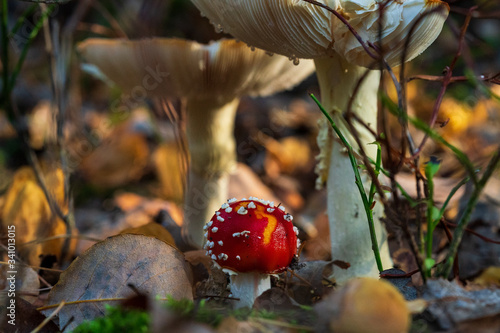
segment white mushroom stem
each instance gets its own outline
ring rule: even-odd
[[[339,284],[354,276],[378,276],[378,271],[371,243],[367,218],[359,191],[355,183],[355,178],[351,163],[344,147],[335,134],[323,134],[318,136],[318,143],[322,151],[320,165],[327,169],[327,192],[328,204],[327,208],[330,230],[332,259],[346,261],[352,266],[346,270],[336,270],[333,275]],[[348,63],[341,55],[328,58],[316,59],[315,63],[320,89],[322,104],[332,117],[355,150],[359,148],[347,128],[341,113],[347,110],[348,104],[359,81],[368,69]],[[354,98],[351,110],[375,131],[377,127],[377,94],[381,72],[373,69],[366,77]],[[391,268],[392,264],[389,252],[386,232],[380,221],[383,213],[383,206],[378,202],[373,211],[375,227],[383,266]],[[353,122],[360,140],[366,153],[374,160],[376,156],[376,146],[369,144],[376,140],[363,125]],[[363,181],[366,189],[370,184],[370,178],[363,172]]]
[[[187,113],[187,137],[190,155],[190,168],[187,189],[184,204],[184,217],[183,236],[193,245],[201,248],[204,241],[204,232],[203,227],[210,219],[215,211],[219,209],[221,203],[227,200],[229,176],[236,164],[235,141],[233,132],[235,115],[240,100],[237,98],[226,103],[207,99],[188,100],[186,105]]]
[[[239,301],[236,301],[235,308],[252,307],[256,298],[262,294],[265,291],[271,288],[270,274],[262,274],[254,272],[248,273],[230,274],[230,285],[232,297],[239,298]]]

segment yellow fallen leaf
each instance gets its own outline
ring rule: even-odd
[[[16,244],[21,258],[31,265],[40,266],[40,255],[54,255],[61,261],[61,252],[65,239],[64,237],[48,240],[44,240],[51,237],[66,235],[66,225],[51,209],[49,204],[35,177],[33,170],[29,167],[22,167],[15,173],[13,180],[4,197],[4,202],[0,216],[1,229],[6,230],[8,226],[14,226],[16,234]],[[43,174],[47,188],[64,214],[68,213],[68,206],[64,198],[64,176],[61,169],[47,169]],[[70,253],[74,250],[75,242],[71,243]],[[23,243],[33,242],[24,246]]]
[[[155,222],[153,222],[134,228],[128,228],[120,232],[120,234],[128,234],[148,236],[154,237],[165,242],[166,243],[176,248],[176,245],[174,239],[170,233],[163,227],[159,224]]]
[[[482,286],[487,286],[485,287],[494,286],[500,286],[500,267],[491,266],[484,270],[478,277],[473,280],[473,283]]]

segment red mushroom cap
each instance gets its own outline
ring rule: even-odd
[[[273,203],[251,197],[250,200],[244,199],[240,201],[233,199],[222,205],[205,227],[207,240],[205,247],[207,254],[223,268],[236,272],[258,272],[272,274],[284,271],[291,262],[297,251],[298,243],[297,235],[299,230],[293,226],[291,215],[286,213],[282,206],[275,207]]]

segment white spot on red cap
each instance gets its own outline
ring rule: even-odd
[[[298,236],[299,232],[298,228],[295,226],[293,226],[293,229],[296,235]]]
[[[216,233],[218,230],[218,228],[216,227],[214,227],[211,229],[212,233]]]
[[[244,215],[248,213],[248,211],[245,207],[241,206],[238,210],[237,213],[241,215]]]
[[[223,246],[223,241],[221,240],[217,242],[219,243],[218,244],[221,246]]]
[[[221,209],[225,209],[229,207],[229,204],[228,203],[224,203],[223,205],[222,203]]]
[[[229,205],[230,204],[235,202],[238,200],[236,198],[232,198],[228,200]]]
[[[222,253],[218,255],[218,258],[223,260],[227,260],[228,259],[228,255],[224,253]]]
[[[241,233],[237,232],[235,233],[233,233],[232,236],[235,237],[240,237],[241,235]]]
[[[285,212],[285,207],[280,205],[278,208],[284,212]]]
[[[285,220],[289,222],[292,222],[293,220],[293,216],[289,214],[285,214],[284,217]]]
[[[247,207],[249,209],[255,209],[256,207],[255,203],[254,202],[250,202]]]
[[[232,210],[232,208],[231,207],[227,207],[225,210],[226,213],[230,213]]]
[[[217,216],[217,220],[221,222],[224,222],[224,218],[220,217],[222,216]]]
[[[241,258],[238,254],[236,257],[236,259],[241,260]]]
[[[267,212],[271,213],[275,211],[275,208],[267,208]]]
[[[211,256],[211,259],[216,260],[217,258],[213,253]]]
[[[212,226],[213,222],[214,221],[210,221],[206,224],[207,228]]]

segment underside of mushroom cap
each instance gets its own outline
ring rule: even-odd
[[[307,58],[318,58],[331,56],[338,53],[354,64],[368,67],[374,60],[368,55],[354,35],[343,22],[328,10],[302,0],[192,0],[204,16],[207,16],[216,27],[253,46],[290,57]],[[405,40],[411,28],[422,14],[437,7],[443,9],[426,16],[418,23],[407,52],[406,61],[410,60],[425,50],[439,35],[449,9],[447,4],[438,0],[411,0],[397,1],[390,1],[385,8],[382,31],[382,43],[386,51],[385,58],[391,66],[401,64],[401,56]],[[380,9],[380,4],[386,2],[381,0],[319,0],[318,2],[326,5],[335,10],[346,19],[355,30],[365,41],[378,45]]]
[[[384,9],[382,18],[383,26],[380,44],[379,39],[379,24],[381,17],[379,4],[384,1],[366,0],[341,0],[343,16],[350,17],[349,23],[358,33],[362,39],[383,47],[384,51],[384,58],[390,66],[402,64],[402,55],[406,40],[410,38],[404,61],[410,61],[428,48],[438,36],[450,9],[447,4],[438,0],[420,0],[390,1]],[[357,65],[368,66],[374,61],[366,52],[345,24],[339,24],[334,32],[335,49],[350,62]],[[412,36],[409,36],[411,29],[414,29]]]
[[[136,41],[103,39],[89,39],[80,44],[78,48],[85,61],[96,66],[110,79],[126,90],[143,89],[151,96],[198,98],[215,98],[226,101],[242,95],[261,96],[292,88],[315,71],[313,61],[302,61],[298,66],[284,56],[272,56],[259,49],[251,50],[246,44],[229,39],[213,42],[207,45],[180,39],[153,38]]]

